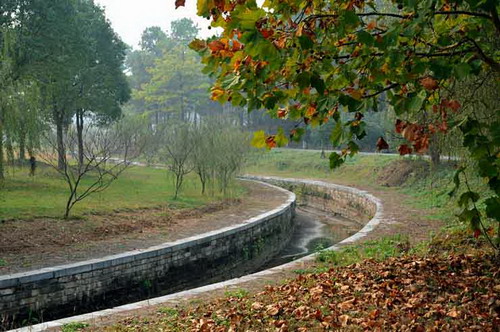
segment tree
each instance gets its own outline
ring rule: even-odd
[[[215,185],[218,185],[220,191],[225,195],[230,183],[241,168],[244,162],[249,149],[248,135],[244,132],[227,117],[218,116],[206,117],[198,126],[193,126],[191,136],[194,147],[191,159],[193,164],[194,172],[198,175],[202,188],[201,192],[205,195],[207,186],[210,186],[212,193],[214,193]]]
[[[181,18],[183,19],[176,20],[171,23],[171,38],[177,41],[189,42],[197,36],[200,29],[194,23],[191,19],[185,18]]]
[[[145,52],[153,55],[158,58],[162,55],[164,50],[168,43],[168,39],[166,34],[160,27],[156,26],[152,26],[145,29],[142,34],[140,44],[141,50]]]
[[[78,148],[79,144],[79,135],[74,125],[70,127],[64,137],[64,144],[68,149],[70,156],[63,154],[64,160],[62,169],[52,156],[58,151],[58,139],[53,132],[46,136],[43,146],[46,150],[41,155],[44,161],[55,169],[68,186],[68,196],[65,208],[64,219],[68,218],[74,205],[94,194],[105,190],[131,165],[130,160],[141,154],[145,141],[144,130],[140,121],[127,119],[105,128],[100,127],[93,123],[84,126],[83,139],[83,162],[79,162]]]
[[[194,147],[192,136],[192,130],[191,125],[180,123],[176,125],[163,126],[162,131],[163,136],[162,147],[163,160],[168,166],[169,171],[173,173],[175,178],[174,183],[175,184],[174,199],[177,199],[186,175],[192,172],[193,166],[191,158]]]
[[[345,142],[346,146],[340,154],[330,154],[330,165],[335,168],[360,150],[356,141],[366,136],[364,114],[369,110],[378,110],[378,97],[383,95],[398,117],[395,130],[407,141],[398,148],[399,154],[423,153],[428,149],[431,136],[437,132],[447,132],[451,126],[458,126],[464,135],[464,144],[478,164],[478,175],[487,179],[493,194],[484,200],[486,207],[484,215],[475,207],[481,195],[467,190],[460,199],[463,208],[462,219],[470,222],[474,230],[488,236],[481,227],[482,218],[487,217],[498,221],[497,240],[491,244],[500,250],[500,164],[498,158],[500,143],[498,111],[494,121],[484,122],[464,113],[459,122],[449,122],[449,113],[462,114],[462,107],[455,97],[449,93],[449,86],[459,80],[489,72],[498,77],[500,69],[498,0],[458,0],[415,1],[399,0],[388,1],[354,0],[326,1],[268,0],[260,7],[256,1],[220,1],[198,0],[198,14],[212,20],[212,26],[224,29],[221,35],[207,41],[195,40],[190,46],[200,53],[206,66],[205,71],[218,78],[212,89],[212,99],[246,107],[250,110],[264,108],[281,118],[293,119],[301,125],[317,126],[331,119],[337,123],[331,137],[334,145]],[[270,147],[286,143],[286,135],[267,134],[257,137],[258,144]],[[304,130],[293,129],[288,135],[293,139],[299,139]],[[418,123],[404,118],[420,114]],[[339,115],[347,111],[349,118],[345,120]],[[454,182],[460,184],[458,173]]]
[[[90,2],[80,2],[78,6],[78,24],[81,28],[80,33],[85,43],[85,50],[77,73],[70,83],[75,90],[75,106],[76,126],[78,137],[78,161],[83,164],[83,130],[85,118],[91,115],[104,123],[117,120],[121,115],[121,105],[130,99],[130,90],[123,69],[126,46],[115,33],[106,19],[103,10]]]
[[[197,118],[197,109],[203,109],[207,104],[206,92],[209,87],[209,79],[201,73],[202,66],[196,53],[187,47],[189,38],[196,36],[198,29],[190,19],[183,19],[172,22],[171,27],[172,31],[164,45],[169,45],[163,51],[161,56],[148,69],[150,79],[134,91],[135,100],[142,100],[150,112],[154,113],[157,125],[161,119],[166,120],[173,115],[178,119],[185,120],[189,118]]]

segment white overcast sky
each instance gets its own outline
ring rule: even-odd
[[[175,0],[95,0],[95,2],[105,8],[106,16],[110,20],[115,31],[121,36],[122,40],[137,50],[141,35],[145,28],[152,26],[159,26],[165,31],[170,30],[170,23],[175,20],[186,17],[192,19],[201,28],[200,35],[203,37],[207,37],[213,34],[207,28],[210,22],[196,15],[196,4],[197,0],[186,0],[186,7],[181,7],[175,10]]]

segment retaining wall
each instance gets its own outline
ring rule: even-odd
[[[241,224],[178,241],[149,248],[74,264],[42,269],[23,273],[0,276],[0,321],[9,322],[16,320],[20,322],[30,316],[45,320],[53,319],[96,308],[95,304],[107,301],[108,306],[136,301],[140,298],[163,295],[187,288],[240,276],[255,270],[277,254],[288,242],[293,230],[293,219],[295,204],[295,194],[288,192],[288,199],[284,204],[273,210],[248,220]]]
[[[365,191],[321,181],[271,177],[255,177],[247,176],[246,178],[274,183],[287,188],[295,189],[300,186],[299,192],[306,193],[302,198],[307,200],[305,203],[350,219],[363,227],[356,233],[327,249],[336,250],[343,246],[356,241],[370,233],[378,224],[384,221],[383,207],[381,201],[372,195]],[[233,287],[277,273],[281,273],[283,270],[303,268],[302,263],[316,259],[314,253],[297,260],[265,270],[240,277],[168,295],[104,310],[44,323],[16,330],[20,332],[32,332],[43,331],[50,328],[60,328],[66,324],[77,322],[88,322],[92,323],[107,316],[128,313],[155,305],[175,304],[177,300],[219,289]],[[345,207],[339,204],[348,204]]]
[[[371,219],[372,219],[381,207],[377,204],[377,200],[372,196],[367,193],[357,189],[349,187],[321,181],[300,179],[259,176],[246,176],[246,178],[270,183],[294,192],[298,195],[300,204],[304,205],[338,216],[345,218],[358,225],[360,230]]]

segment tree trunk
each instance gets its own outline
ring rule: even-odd
[[[5,143],[6,147],[7,157],[8,162],[10,165],[14,165],[15,161],[14,150],[11,139],[8,135]]]
[[[429,152],[431,160],[433,166],[435,166],[439,165],[440,161],[440,154],[439,147],[436,141],[436,139],[434,136],[431,140],[429,148]]]
[[[76,113],[76,125],[77,129],[78,151],[78,164],[80,168],[81,168],[84,163],[84,156],[83,135],[83,130],[84,124],[83,113],[84,113],[82,109],[78,109]]]
[[[3,180],[4,178],[4,157],[3,138],[3,125],[1,109],[0,110],[0,180]]]
[[[26,134],[23,129],[20,134],[19,145],[19,160],[22,162],[24,162],[26,158]]]
[[[64,128],[62,112],[58,112],[55,106],[54,107],[54,118],[56,125],[57,144],[58,164],[58,169],[60,170],[64,170],[65,166],[65,152],[66,154],[64,143]]]

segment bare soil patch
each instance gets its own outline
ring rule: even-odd
[[[173,241],[240,223],[247,219],[274,208],[283,203],[288,197],[282,192],[259,183],[243,182],[249,193],[240,199],[230,199],[193,209],[175,209],[164,206],[145,209],[122,211],[113,213],[86,215],[82,220],[65,220],[49,218],[38,218],[31,220],[9,220],[0,224],[0,259],[6,262],[0,269],[0,274],[7,274],[97,258],[130,250],[146,248],[166,242]]]
[[[380,171],[377,180],[380,185],[388,187],[396,187],[400,186],[404,184],[411,178],[419,178],[423,177],[428,174],[429,170],[429,163],[424,160],[396,160],[388,165],[383,171]]]

